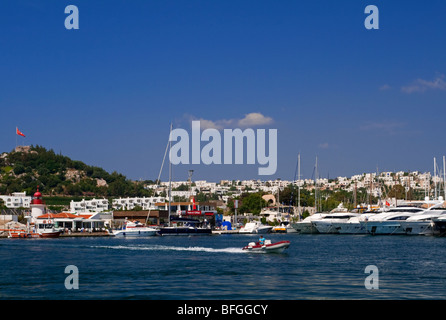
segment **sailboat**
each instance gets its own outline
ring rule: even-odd
[[[308,234],[320,233],[315,227],[312,222],[314,220],[320,219],[324,217],[329,213],[323,213],[317,212],[318,207],[317,202],[317,191],[318,163],[318,159],[316,156],[315,169],[315,207],[314,211],[315,213],[298,222],[292,223],[292,227],[299,233],[304,234],[310,233]],[[301,216],[300,197],[300,186],[299,184],[298,195],[298,207],[299,217]],[[300,153],[298,156],[298,176],[300,181]]]
[[[171,216],[171,206],[172,198],[171,200],[172,188],[172,174],[171,151],[171,142],[172,124],[171,124],[168,144],[165,151],[169,150],[169,193],[168,216],[168,226],[162,227],[159,229],[158,234],[162,236],[167,235],[187,236],[192,235],[212,235],[212,229],[203,222],[198,219],[178,217],[179,216]]]

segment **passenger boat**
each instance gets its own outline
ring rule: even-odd
[[[290,246],[290,241],[280,241],[275,243],[271,243],[271,240],[265,240],[264,244],[263,245],[258,242],[251,242],[246,246],[242,249],[248,252],[269,253],[280,253],[282,252]]]
[[[154,236],[156,235],[158,230],[155,228],[149,227],[145,225],[138,221],[127,221],[121,230],[114,230],[113,233],[114,236],[122,236],[126,237],[133,236]]]
[[[62,232],[54,227],[54,223],[50,220],[45,220],[36,224],[32,223],[27,224],[26,228],[22,229],[13,229],[9,230],[8,238],[58,238]],[[28,216],[27,219],[32,218]]]

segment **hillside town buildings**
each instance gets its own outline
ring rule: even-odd
[[[179,201],[190,201],[191,197],[195,197],[199,194],[213,194],[227,204],[228,199],[236,197],[244,193],[254,193],[260,191],[269,194],[276,194],[291,184],[311,191],[316,187],[321,190],[344,190],[350,192],[363,188],[368,193],[375,197],[385,196],[384,192],[399,184],[404,187],[406,191],[411,190],[419,191],[432,196],[434,191],[444,192],[445,181],[441,175],[433,176],[430,172],[422,173],[417,171],[407,172],[399,171],[397,172],[366,173],[345,177],[341,176],[333,179],[323,178],[315,179],[302,179],[293,181],[280,179],[263,181],[258,179],[246,180],[222,180],[218,182],[210,182],[203,180],[193,181],[172,181],[172,199]],[[163,182],[159,185],[149,184],[144,187],[154,190],[155,196],[151,197],[138,197],[116,198],[109,203],[109,199],[93,199],[70,202],[70,212],[84,213],[89,212],[103,212],[111,210],[133,210],[137,208],[144,210],[155,210],[168,201],[168,182]],[[0,195],[3,205],[7,208],[30,208],[31,196],[27,196],[25,192],[16,192],[10,195]]]

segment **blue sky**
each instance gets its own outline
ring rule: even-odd
[[[433,171],[433,156],[439,159],[445,154],[446,60],[446,1],[339,1],[317,0],[289,1],[241,0],[159,1],[3,0],[0,4],[0,106],[2,117],[0,151],[11,151],[16,143],[15,126],[28,136],[18,144],[39,144],[85,163],[100,166],[109,171],[117,171],[133,179],[154,179],[158,176],[168,136],[169,124],[190,130],[191,119],[202,119],[214,124],[237,123],[253,112],[271,119],[249,127],[278,129],[278,170],[273,176],[258,176],[257,165],[181,165],[174,168],[174,179],[186,179],[188,169],[194,169],[194,179],[293,179],[298,151],[302,158],[301,168],[303,177],[311,177],[316,156],[318,156],[321,175],[333,177],[376,171],[410,170]],[[379,8],[379,30],[366,30],[364,8],[371,3]],[[75,4],[79,10],[79,30],[65,30],[65,6]]]

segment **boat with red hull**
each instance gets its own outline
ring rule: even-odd
[[[246,246],[242,249],[249,252],[270,253],[268,252],[275,253],[280,253],[287,249],[290,245],[290,241],[280,241],[272,244],[270,240],[265,240],[264,244],[260,244],[259,242],[251,242]]]
[[[38,232],[29,232],[26,230],[9,230],[9,238],[58,238],[62,232],[58,231],[54,231]]]

